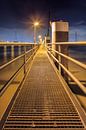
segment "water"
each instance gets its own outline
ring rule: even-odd
[[[69,50],[69,56],[81,62],[82,63],[86,64],[86,47],[84,46],[77,46],[79,47],[75,46],[74,47],[70,47]],[[85,85],[86,83],[86,70],[82,68],[76,64],[70,61],[69,60],[68,65],[69,71],[79,80],[81,81],[85,81]]]
[[[74,58],[84,63],[86,63],[86,46],[72,46],[70,47],[69,48],[69,55]],[[11,56],[11,47],[9,47],[11,46],[7,47],[7,55],[5,58],[4,53],[4,47],[0,47],[0,65],[1,65],[5,63],[18,56],[19,56],[19,51],[18,53],[19,50],[17,46],[14,47],[14,57]],[[23,54],[24,52],[24,48],[22,45],[20,54]],[[27,50],[31,49],[31,47],[27,47]]]
[[[69,55],[77,60],[79,60],[81,62],[86,63],[86,46],[74,46],[72,47],[73,46],[69,47]]]
[[[81,81],[81,82],[85,87],[86,85],[86,70],[71,62],[69,62],[68,67],[70,72],[80,81]],[[69,55],[79,61],[85,64],[86,64],[86,46],[77,46],[73,47],[70,47],[69,50]],[[75,94],[76,97],[85,111],[86,113],[86,96],[81,90],[78,85],[77,86],[74,82],[70,82],[69,86],[74,94]]]
[[[3,88],[12,77],[21,67],[24,63],[24,57],[22,57],[18,59],[14,62],[10,64],[4,68],[0,70],[0,92]],[[1,66],[6,63],[15,58],[16,57],[17,57],[22,54],[24,53],[24,48],[22,45],[21,50],[22,51],[19,51],[19,47],[15,46],[17,47],[14,47],[14,56],[11,51],[11,47],[9,47],[11,46],[7,47],[7,51],[8,52],[4,53],[4,47],[0,47],[0,66]],[[27,51],[31,49],[31,46],[29,46],[27,47],[26,48]],[[30,56],[30,53],[29,55],[28,53],[26,58]]]
[[[7,46],[7,53],[6,51],[7,55],[5,57],[4,52],[4,47],[0,47],[0,66],[8,62],[14,58],[20,55],[21,54],[23,54],[24,52],[24,47],[22,45],[21,50],[21,52],[19,52],[19,47],[17,46],[14,47],[14,56],[12,57],[11,49],[10,45],[8,48]],[[30,50],[31,48],[32,47],[27,47],[27,50]],[[19,53],[20,53],[20,54],[19,54]]]

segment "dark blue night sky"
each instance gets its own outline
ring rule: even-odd
[[[61,20],[68,21],[70,24],[70,41],[74,41],[75,39],[75,33],[77,33],[77,40],[86,40],[86,0],[47,0],[0,0],[0,40],[7,40],[14,41],[12,40],[23,41],[32,41],[33,39],[33,31],[32,24],[35,19],[41,20],[42,25],[40,30],[39,28],[38,31],[39,35],[41,32],[42,31],[45,36],[47,25],[48,15],[49,9],[50,11],[50,20],[52,21],[57,20]]]

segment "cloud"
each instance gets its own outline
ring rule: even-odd
[[[72,41],[76,41],[74,40],[81,41],[86,41],[86,25],[82,25],[82,22],[80,22],[76,25],[78,26],[74,26],[70,27],[70,30],[69,35],[70,39],[68,40]]]
[[[75,26],[85,25],[86,23],[84,20],[82,20],[77,22],[76,21]]]

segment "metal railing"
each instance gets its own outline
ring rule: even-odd
[[[24,78],[29,68],[29,63],[33,58],[33,57],[35,54],[39,46],[40,45],[36,44],[35,45],[32,43],[20,43],[14,42],[10,43],[12,42],[8,43],[6,42],[2,43],[1,41],[0,46],[1,47],[5,47],[3,46],[7,47],[10,46],[10,47],[14,46],[12,47],[16,46],[17,47],[22,47],[24,48],[24,52],[16,57],[11,59],[9,60],[11,61],[9,61],[4,64],[0,66],[0,95],[2,95],[2,94],[5,90],[13,81],[16,77],[21,71],[22,69],[23,71],[23,76]],[[29,47],[29,50],[27,50],[27,47]]]
[[[86,42],[57,42],[59,43],[54,43],[50,44],[52,43],[47,44],[47,46],[46,46],[48,54],[51,56],[58,65],[59,72],[61,75],[61,70],[63,70],[70,78],[71,79],[79,86],[82,91],[86,94],[86,87],[78,80],[76,76],[75,77],[73,73],[68,70],[67,66],[65,66],[62,62],[62,58],[66,60],[70,61],[75,64],[79,66],[85,70],[86,72],[86,64],[82,63],[79,61],[67,55],[67,52],[66,54],[62,52],[62,47],[65,47],[66,46],[68,50],[68,47],[72,45],[73,46],[81,46],[79,45],[84,46],[86,46]],[[53,45],[58,47],[58,49],[56,50],[52,48]]]

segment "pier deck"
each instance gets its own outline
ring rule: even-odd
[[[14,102],[7,118],[4,124],[3,129],[4,130],[45,130],[52,130],[64,130],[86,130],[86,117],[82,109],[74,96],[69,89],[67,85],[58,72],[56,72],[55,68],[51,60],[50,60],[44,47],[41,46],[36,55],[33,61],[33,63],[29,73],[27,76],[25,81],[20,90]]]

